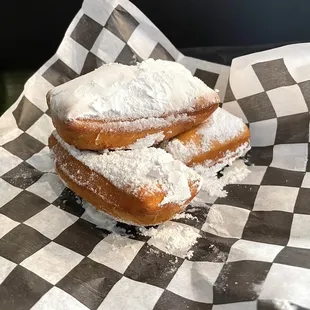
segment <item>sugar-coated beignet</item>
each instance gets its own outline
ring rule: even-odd
[[[226,163],[239,157],[244,156],[250,147],[250,133],[247,126],[243,122],[241,119],[220,108],[218,108],[206,121],[195,128],[179,135],[164,145],[162,147],[174,157],[174,158],[183,162],[189,166],[194,166],[200,164],[209,167],[219,163]]]
[[[50,109],[53,122],[59,134],[68,144],[73,145],[80,149],[97,150],[123,148],[129,148],[139,140],[151,135],[154,139],[146,138],[145,147],[151,146],[188,130],[204,121],[218,107],[219,99],[218,94],[198,78],[192,76],[191,72],[179,63],[168,61],[149,59],[134,66],[130,66],[114,63],[104,65],[96,70],[52,89],[47,96],[47,101]]]
[[[55,131],[49,138],[49,146],[54,157],[56,170],[60,177],[71,190],[92,204],[98,209],[103,211],[122,222],[143,226],[156,225],[171,219],[177,213],[182,212],[199,191],[201,186],[201,178],[195,171],[179,161],[174,160],[172,156],[161,149],[147,148],[136,150],[104,152],[81,151],[63,141]]]

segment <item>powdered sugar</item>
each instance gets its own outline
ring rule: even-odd
[[[226,261],[227,257],[227,253],[225,251],[221,251],[219,247],[218,247],[213,244],[212,243],[209,247],[209,248],[212,252],[212,254],[215,258],[216,256],[216,261]]]
[[[178,63],[169,61],[148,59],[140,64],[133,66],[129,66],[116,63],[108,64],[104,65],[96,70],[57,87],[50,92],[51,109],[61,118],[67,119],[88,118],[115,120],[120,120],[145,118],[193,111],[197,100],[201,97],[208,98],[209,104],[216,103],[219,101],[217,93],[203,83],[200,79],[192,76],[191,72],[182,65]]]
[[[224,169],[222,178],[218,178],[217,175],[218,170],[214,167],[209,168],[201,165],[194,167],[195,171],[200,174],[203,179],[202,191],[205,191],[208,195],[216,197],[226,197],[227,193],[224,189],[225,185],[233,184],[241,181],[246,178],[251,171],[247,168],[242,160],[238,160],[231,166]]]
[[[204,152],[209,150],[212,145],[213,141],[217,141],[221,144],[225,142],[241,135],[244,131],[246,126],[241,119],[220,108],[218,108],[204,124],[198,127],[197,133],[202,137],[202,149]]]
[[[163,145],[164,149],[171,154],[175,158],[185,163],[189,163],[191,159],[196,156],[201,152],[197,146],[195,142],[191,141],[185,144],[182,142],[177,138],[176,138]]]
[[[145,137],[137,140],[134,144],[130,145],[127,147],[125,148],[132,149],[138,149],[155,145],[163,140],[164,140],[165,136],[162,131],[161,132],[149,135],[148,135]]]
[[[173,219],[187,219],[194,220],[198,222],[198,218],[189,213],[181,212],[183,213],[179,213],[174,216]]]
[[[104,229],[110,232],[122,235],[126,235],[126,230],[119,227],[117,227],[117,221],[113,218],[105,213],[105,212],[98,210],[93,206],[84,200],[82,205],[85,210],[85,211],[81,217],[82,218],[87,221],[93,223],[97,228]]]
[[[102,175],[114,185],[137,197],[141,197],[141,189],[143,189],[143,194],[156,193],[164,192],[165,196],[161,204],[170,203],[184,204],[191,196],[189,182],[196,183],[200,189],[201,181],[200,177],[196,172],[179,161],[174,160],[172,156],[161,149],[151,148],[145,148],[127,151],[117,151],[100,154],[101,153],[86,151],[81,151],[63,141],[55,131],[53,134],[60,144],[73,156],[94,171]],[[74,179],[74,176],[70,176]]]
[[[154,129],[159,129],[167,127],[173,125],[171,124],[176,124],[195,120],[195,116],[184,114],[173,115],[163,118],[155,118],[155,117],[136,119],[138,120],[123,121],[109,122],[100,124],[101,130],[108,132],[130,132],[146,130],[151,128]],[[92,124],[90,123],[87,125],[92,126]]]
[[[279,310],[297,310],[298,308],[298,307],[292,304],[287,300],[274,299],[272,303],[273,303],[274,309]]]
[[[195,251],[191,250],[190,251],[189,250],[185,256],[185,258],[189,259],[189,260],[193,257],[194,253],[194,252]]]
[[[199,231],[195,228],[179,223],[168,222],[158,226],[157,228],[152,228],[136,227],[138,233],[144,236],[151,237],[148,243],[153,246],[168,254],[172,254],[184,258],[190,258],[194,253],[189,249],[197,242],[197,238],[200,238]],[[117,226],[117,220],[103,212],[98,210],[86,201],[83,201],[83,207],[85,211],[82,216],[82,218],[96,225],[97,228],[106,230],[112,233],[116,236],[119,235],[127,237],[131,237],[126,232],[126,230]],[[157,249],[150,248],[149,252],[159,255],[160,253]],[[178,263],[178,258],[176,258],[172,263]]]
[[[165,147],[166,150],[173,155],[173,157],[186,163],[192,160],[192,158],[200,154],[210,151],[215,141],[222,144],[231,140],[241,135],[246,130],[246,126],[241,119],[220,108],[218,108],[205,122],[194,129],[193,135],[193,139],[185,143],[177,138],[170,141]],[[197,134],[199,137],[199,144],[194,139]]]
[[[251,148],[249,144],[250,143],[245,143],[241,145],[234,151],[231,151],[227,150],[223,155],[223,156],[220,161],[218,161],[215,165],[213,161],[209,160],[205,161],[201,164],[195,166],[193,169],[199,173],[199,171],[208,171],[208,174],[215,175],[216,175],[217,172],[221,171],[224,167],[233,165],[234,161],[239,158],[245,156],[247,153]]]
[[[148,244],[152,245],[169,254],[175,255],[184,258],[193,253],[189,253],[190,248],[195,244],[200,236],[199,231],[193,227],[184,224],[172,222],[167,222],[155,228],[146,229],[144,228],[140,228],[140,234],[147,236],[152,238],[148,242]]]

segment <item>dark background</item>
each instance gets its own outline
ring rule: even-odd
[[[214,47],[241,46],[273,44],[280,45],[289,42],[295,42],[310,41],[310,30],[309,23],[310,1],[306,0],[208,0],[132,0],[136,5],[159,27],[178,48],[209,46]],[[53,55],[68,25],[81,6],[82,0],[5,0],[0,3],[0,67],[9,69],[25,67],[37,68],[44,62]]]
[[[133,0],[132,2],[140,8],[172,42],[177,47],[185,54],[207,60],[228,65],[234,57],[290,43],[310,41],[310,1],[306,0],[163,0]],[[0,0],[0,114],[12,104],[20,93],[27,78],[55,53],[69,24],[81,6],[83,0]]]

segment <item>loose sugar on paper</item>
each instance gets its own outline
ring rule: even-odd
[[[184,258],[189,258],[194,254],[190,249],[197,241],[200,236],[198,230],[190,226],[184,224],[171,222],[166,222],[155,228],[154,227],[148,228],[140,227],[136,227],[138,233],[143,236],[152,237],[148,243],[156,248],[158,248],[165,253],[175,255]],[[116,236],[119,235],[125,237],[130,237],[126,232],[126,230],[117,226],[118,221],[105,213],[105,212],[97,210],[94,206],[83,200],[83,207],[85,211],[82,216],[82,218],[94,224],[97,228],[107,230]],[[150,251],[155,254],[159,254],[159,251],[151,248]]]
[[[189,252],[191,247],[196,243],[198,238],[200,237],[199,230],[187,225],[170,221],[162,224],[155,228],[140,228],[139,230],[141,235],[151,237],[151,238],[148,242],[148,244],[152,245],[169,254],[175,255],[182,258],[192,255],[193,254]]]
[[[81,217],[86,220],[90,222],[100,229],[104,229],[112,233],[123,235],[126,235],[126,230],[119,227],[117,227],[117,221],[104,212],[97,210],[94,206],[87,202],[87,201],[83,200],[83,204],[82,205],[85,210],[85,211]]]
[[[236,160],[231,166],[227,167],[223,170],[222,175],[220,178],[217,175],[218,170],[214,167],[210,168],[199,165],[194,168],[197,173],[200,174],[203,179],[202,191],[203,191],[212,197],[226,197],[227,193],[224,189],[225,185],[233,184],[241,181],[246,178],[251,171],[247,167],[242,160]]]
[[[174,216],[173,219],[187,219],[194,220],[198,222],[198,218],[189,213],[183,212],[181,213],[179,213]]]

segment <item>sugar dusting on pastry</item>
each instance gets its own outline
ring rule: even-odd
[[[241,119],[235,116],[220,108],[218,108],[204,123],[198,126],[196,132],[201,138],[201,144],[198,144],[192,140],[184,143],[177,138],[170,141],[165,147],[166,150],[173,155],[174,158],[180,160],[185,163],[190,161],[194,157],[202,153],[210,151],[214,142],[215,141],[222,144],[235,138],[241,135],[244,131],[246,126]]]
[[[163,141],[165,137],[165,136],[162,131],[158,133],[152,134],[146,136],[146,137],[139,139],[133,144],[126,147],[128,149],[138,149],[146,147],[150,147],[157,144],[159,142]]]
[[[204,124],[199,127],[198,134],[203,137],[202,144],[202,148],[203,152],[208,151],[212,145],[212,141],[216,141],[222,144],[223,143],[236,137],[237,137],[243,133],[246,125],[244,123],[241,119],[235,116],[220,108],[218,108]]]
[[[94,118],[99,119],[107,119],[111,121],[122,120],[132,120],[142,118],[159,117],[184,112],[190,112],[194,110],[197,101],[200,97],[209,98],[209,103],[218,103],[219,99],[217,93],[196,77],[182,65],[178,63],[169,61],[149,59],[134,66],[128,66],[116,63],[108,64],[104,65],[96,70],[57,87],[50,92],[51,111],[56,113],[60,119]]]
[[[157,118],[153,117],[149,118],[143,118],[131,121],[112,122],[102,123],[100,126],[103,131],[112,132],[131,132],[147,130],[151,128],[154,129],[161,129],[176,123],[188,122],[189,121],[194,122],[195,116],[183,113],[176,115],[171,115],[165,118]],[[91,126],[91,123],[88,125]]]
[[[189,182],[197,183],[200,189],[200,177],[195,171],[179,161],[174,160],[172,156],[161,149],[153,148],[145,148],[127,151],[118,151],[101,153],[86,151],[81,151],[65,143],[55,131],[53,135],[62,146],[74,157],[92,170],[102,175],[114,185],[134,195],[138,195],[141,188],[145,188],[150,192],[154,193],[164,191],[165,197],[161,204],[172,203],[185,203],[191,196]],[[72,180],[76,180],[75,176],[71,176]]]

